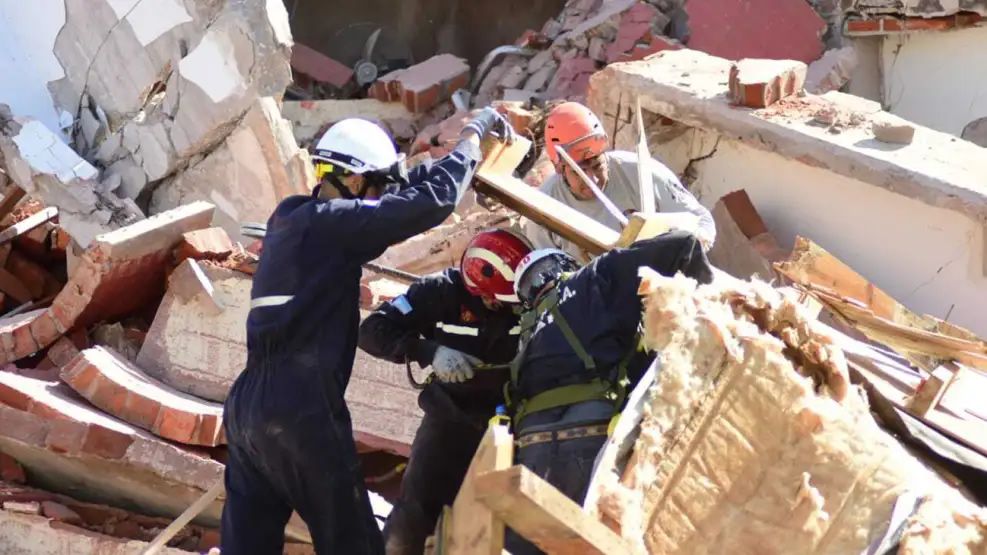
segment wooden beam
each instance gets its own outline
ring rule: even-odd
[[[950,362],[933,370],[930,375],[917,389],[908,402],[908,410],[919,417],[926,418],[936,408],[950,385],[961,371],[960,367]]]
[[[476,487],[478,476],[488,472],[506,469],[510,467],[513,457],[513,437],[505,424],[491,424],[480,443],[454,502],[451,511],[447,511],[442,520],[440,533],[443,539],[441,553],[451,555],[501,555],[504,541],[504,522],[476,497]]]
[[[978,339],[974,333],[951,324],[945,325],[935,318],[910,311],[896,300],[821,247],[810,240],[798,236],[790,258],[786,261],[775,264],[777,270],[791,280],[802,285],[812,285],[831,290],[836,295],[857,301],[861,305],[869,309],[878,317],[897,324],[960,338],[972,340]]]
[[[523,466],[514,466],[505,470],[489,472],[476,479],[475,488],[476,497],[489,507],[515,531],[549,554],[593,554],[610,555],[631,554],[631,550],[624,540],[548,483]]]
[[[492,197],[511,209],[577,245],[594,256],[609,250],[618,241],[619,233],[566,205],[544,194],[515,177],[511,173],[520,160],[518,156],[519,142],[510,146],[499,143],[485,144],[485,159],[476,172],[477,181],[474,186],[477,192]]]

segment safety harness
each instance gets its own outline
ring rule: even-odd
[[[537,301],[535,308],[525,311],[521,317],[521,348],[511,364],[510,381],[505,387],[505,399],[508,407],[513,408],[515,428],[529,414],[558,407],[596,400],[604,400],[613,403],[615,415],[619,411],[626,397],[628,381],[627,370],[630,361],[638,349],[640,341],[640,329],[635,336],[631,348],[617,364],[616,380],[612,382],[600,377],[595,361],[585,348],[559,309],[559,287],[569,275],[563,275],[556,284]],[[546,311],[550,313],[570,347],[581,360],[587,373],[596,376],[588,382],[561,386],[541,392],[529,398],[512,402],[512,393],[517,391],[520,368],[536,326],[540,318]]]

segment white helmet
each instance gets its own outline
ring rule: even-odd
[[[381,127],[367,120],[350,118],[339,121],[327,130],[319,140],[312,157],[316,161],[325,162],[345,169],[355,174],[388,169],[403,159],[403,155],[399,155],[392,140]]]
[[[514,288],[515,294],[521,302],[533,307],[539,295],[548,283],[558,278],[562,273],[576,271],[580,267],[574,258],[560,249],[552,248],[533,250],[523,258],[515,270]]]

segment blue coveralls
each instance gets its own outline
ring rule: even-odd
[[[247,322],[248,360],[246,369],[235,382],[226,401],[224,415],[229,451],[225,480],[227,497],[221,525],[223,555],[270,554],[282,552],[285,525],[293,508],[308,525],[317,554],[383,554],[382,539],[363,482],[344,395],[351,373],[358,336],[361,265],[381,255],[390,246],[434,227],[451,215],[481,156],[475,145],[463,142],[450,154],[429,167],[415,168],[405,188],[372,201],[293,196],[282,201],[270,219],[259,266],[253,280],[251,310]]]
[[[602,255],[558,285],[558,310],[595,363],[597,372],[590,372],[573,349],[550,311],[540,314],[533,333],[521,350],[517,384],[512,393],[512,400],[528,399],[540,393],[565,385],[585,383],[597,378],[615,382],[618,364],[636,348],[643,305],[638,294],[638,269],[645,265],[668,277],[680,272],[705,284],[712,280],[712,270],[698,240],[690,234],[678,231],[635,243],[626,249],[617,249]],[[519,440],[532,433],[543,432],[550,433],[590,426],[604,432],[587,437],[549,440],[516,449],[516,460],[553,485],[569,498],[580,504],[585,497],[595,458],[607,439],[605,432],[608,422],[619,408],[606,400],[590,400],[531,413],[514,422],[514,436]],[[631,389],[646,369],[651,357],[639,351],[628,360],[628,376]],[[515,534],[508,533],[505,548],[514,555],[541,553],[538,549]]]
[[[443,506],[453,502],[491,417],[503,400],[503,386],[509,375],[505,369],[478,369],[474,378],[462,383],[444,383],[434,380],[424,387],[417,401],[425,414],[412,444],[410,459],[401,484],[401,493],[388,519],[384,534],[388,555],[422,553],[426,539],[433,531]],[[481,299],[467,292],[460,270],[451,267],[440,274],[424,277],[410,286],[406,294],[384,303],[365,319],[360,327],[359,347],[373,356],[398,363],[411,360],[424,367],[430,364],[439,345],[473,355],[488,365],[508,363],[516,356],[519,331],[518,316],[509,304],[495,311],[486,307]]]

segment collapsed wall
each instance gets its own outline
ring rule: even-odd
[[[256,0],[238,2],[69,0],[65,3],[64,23],[50,48],[65,76],[47,84],[75,151],[87,162],[73,166],[67,153],[59,152],[55,158],[64,160],[59,167],[36,163],[45,159],[24,150],[44,139],[42,146],[52,145],[61,129],[48,129],[41,139],[26,134],[44,125],[33,119],[4,124],[2,145],[7,164],[33,165],[32,172],[15,175],[16,184],[32,195],[39,189],[45,202],[63,208],[69,216],[82,212],[92,228],[71,234],[83,248],[94,235],[133,221],[124,216],[156,213],[196,200],[208,200],[217,205],[216,222],[236,238],[241,221],[264,221],[282,196],[308,192],[314,180],[307,155],[294,143],[289,124],[281,118],[278,104],[292,77],[289,62],[292,41],[285,8],[281,2]],[[87,197],[76,199],[62,191],[57,198],[44,194],[47,189],[71,187]]]
[[[661,369],[648,401],[634,450],[621,476],[607,472],[598,507],[605,517],[617,523],[623,535],[650,553],[857,553],[876,547],[900,530],[900,553],[981,552],[987,548],[987,510],[976,507],[910,454],[895,439],[878,427],[861,392],[848,385],[846,362],[841,351],[802,314],[799,304],[762,282],[717,282],[703,287],[684,277],[666,278],[654,274],[642,280],[647,345],[661,353]]]

